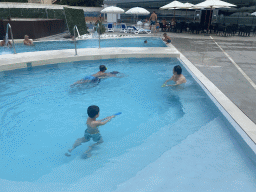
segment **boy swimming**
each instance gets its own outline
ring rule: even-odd
[[[162,87],[169,86],[174,86],[179,85],[183,83],[186,83],[186,79],[182,74],[182,68],[178,65],[176,65],[173,69],[173,75],[170,79],[166,80],[162,86]],[[172,80],[177,84],[171,85],[166,85],[167,82]]]
[[[95,74],[87,76],[71,85],[71,87],[75,86],[75,85],[87,83],[92,82],[90,83],[95,83],[99,82],[100,78],[103,78],[109,74],[105,73],[107,69],[105,65],[100,65],[99,68],[99,72],[98,72]]]
[[[80,138],[77,139],[73,145],[74,146],[70,149],[69,149],[67,153],[64,154],[67,156],[71,156],[71,152],[78,146],[85,142],[88,142],[92,138],[95,143],[96,141],[96,143],[89,147],[89,148],[86,152],[87,157],[90,156],[90,152],[93,146],[103,143],[103,140],[101,135],[98,129],[100,127],[98,126],[104,125],[108,122],[113,118],[116,116],[114,115],[110,116],[100,120],[96,120],[99,116],[99,107],[95,105],[92,105],[88,107],[87,112],[88,116],[86,124],[87,124],[87,129],[85,130],[84,137]]]

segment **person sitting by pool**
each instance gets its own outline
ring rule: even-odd
[[[171,43],[171,38],[168,36],[167,35],[165,32],[163,35],[164,36],[163,41],[167,42],[165,43],[167,44]]]
[[[28,45],[29,46],[33,45],[33,44],[32,40],[30,40],[28,35],[25,35],[24,38],[24,42],[23,40],[24,45]]]
[[[0,46],[6,46],[6,40],[4,36],[3,39],[0,43]],[[8,41],[7,46],[10,46],[11,48],[12,45],[10,41]]]
[[[96,143],[89,147],[89,149],[84,153],[88,156],[87,157],[91,156],[90,150],[91,151],[93,147],[94,146],[103,143],[103,140],[98,128],[100,127],[98,126],[104,125],[108,122],[113,118],[116,116],[114,115],[110,116],[100,120],[96,120],[99,116],[99,107],[95,105],[92,105],[87,108],[87,112],[88,116],[86,124],[87,124],[87,129],[85,130],[84,137],[80,138],[77,139],[73,145],[71,149],[69,149],[67,153],[64,154],[67,156],[71,156],[71,152],[78,146],[85,142],[88,142],[92,138],[95,143],[96,141]]]
[[[110,76],[106,73],[105,72],[107,69],[105,65],[100,65],[99,68],[100,71],[95,74],[87,76],[71,85],[71,87],[76,86],[74,85],[88,83],[90,82],[93,83],[99,82],[100,79],[105,77],[108,76]]]
[[[179,85],[183,83],[186,83],[186,79],[182,74],[182,68],[178,65],[176,65],[173,69],[173,75],[170,79],[166,80],[162,86],[162,87],[169,86],[175,86]],[[176,84],[171,85],[167,85],[165,84],[169,81],[171,81],[171,80],[175,82]]]

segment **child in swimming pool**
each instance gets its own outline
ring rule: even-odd
[[[90,82],[94,83],[99,82],[100,77],[101,78],[105,78],[104,77],[108,75],[105,72],[107,69],[105,65],[100,65],[99,68],[100,71],[95,74],[88,76],[87,76],[71,85],[71,87],[72,87],[78,84],[82,84]]]
[[[167,42],[165,43],[167,44],[171,43],[171,38],[168,36],[167,35],[165,32],[163,35],[164,36],[163,41]]]
[[[173,69],[173,75],[170,79],[166,80],[162,86],[162,87],[171,86],[176,86],[187,82],[185,77],[182,74],[182,68],[178,65],[176,65]],[[176,83],[172,85],[167,85],[168,80],[169,81],[173,81]]]
[[[89,148],[85,153],[87,156],[88,157],[91,155],[90,152],[94,146],[103,143],[103,140],[101,135],[98,129],[100,127],[98,126],[104,125],[108,122],[113,118],[116,116],[114,115],[110,116],[100,120],[96,120],[99,116],[99,107],[95,105],[92,105],[88,107],[87,112],[88,116],[86,124],[87,124],[87,129],[85,130],[84,137],[80,138],[77,139],[73,145],[74,146],[70,149],[69,149],[67,153],[64,154],[67,156],[71,156],[71,152],[78,146],[85,142],[88,142],[92,138],[95,143],[96,141],[96,143],[89,147]]]

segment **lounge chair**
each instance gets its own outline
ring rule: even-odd
[[[135,27],[137,26],[133,26],[132,25],[133,29],[132,33],[137,34],[150,34],[151,32],[151,30],[140,28]]]
[[[128,33],[127,32],[127,27],[125,23],[123,23],[121,24],[121,28],[120,32]]]
[[[114,27],[112,23],[109,23],[107,27],[108,28],[108,32],[114,32]]]

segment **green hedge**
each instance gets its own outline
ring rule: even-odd
[[[53,18],[58,19],[65,19],[64,11],[61,9],[45,9],[37,8],[39,9],[33,8],[0,8],[0,18],[2,19],[6,19],[10,17],[13,18],[47,18],[47,12],[48,14],[48,18],[53,19]]]
[[[75,25],[76,25],[78,29],[80,34],[82,35],[83,34],[88,33],[87,28],[85,21],[84,12],[82,9],[73,9],[64,7],[64,10],[66,17],[69,30],[69,32],[73,35],[74,35],[73,32],[74,31],[73,29]]]

